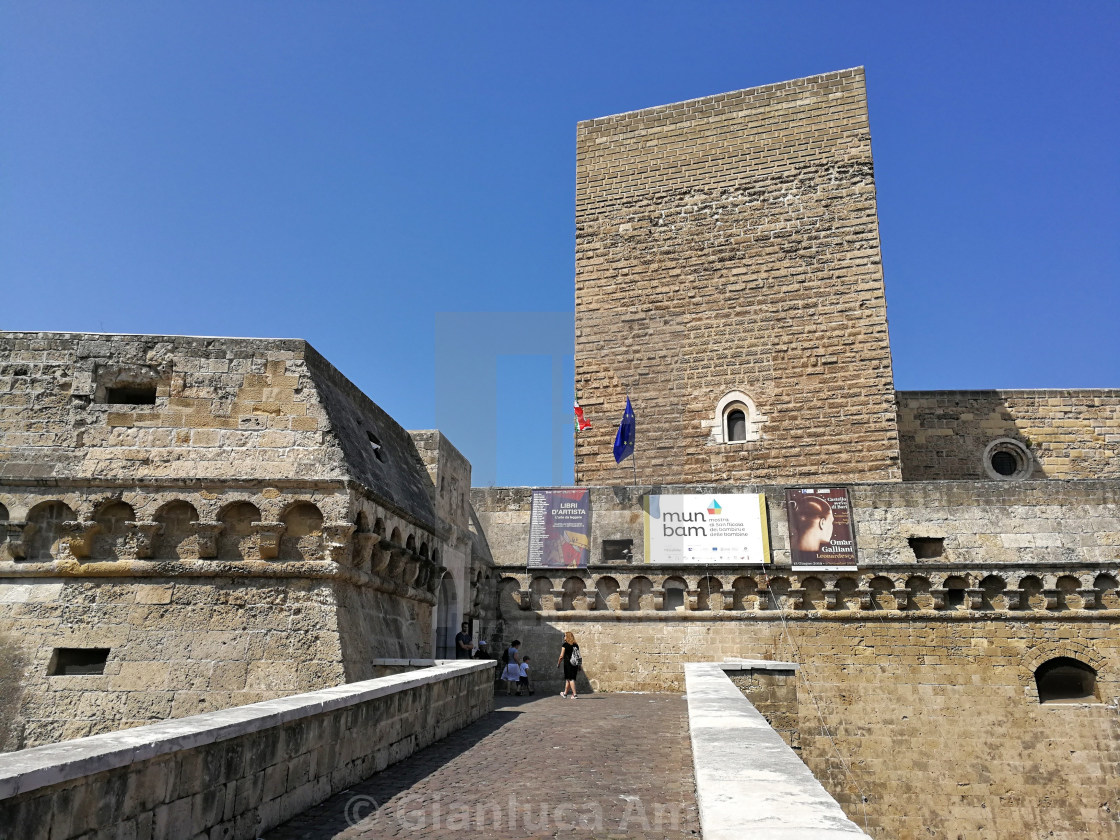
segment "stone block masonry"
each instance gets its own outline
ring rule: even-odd
[[[784,666],[784,673],[792,674],[796,665],[758,661],[749,664],[695,663],[684,666],[700,819],[704,840],[737,840],[746,836],[756,840],[851,840],[868,837],[844,812],[773,728],[764,715],[733,683],[772,676],[774,666]]]
[[[610,442],[628,391],[638,418],[637,483],[899,480],[899,454],[864,76],[859,68],[587,121],[577,127],[576,250],[576,392],[594,427],[576,437],[576,481],[580,484],[632,484],[631,462],[615,465]],[[741,392],[755,404],[748,421],[759,433],[756,439],[732,444],[716,442],[717,406],[731,392]]]
[[[1003,438],[1019,442],[1030,454],[1032,463],[1023,478],[1080,479],[1120,478],[1120,389],[1073,389],[1063,390],[919,391],[897,393],[899,432],[904,480],[994,480],[985,466],[985,453],[992,442]]]
[[[159,724],[0,756],[0,839],[5,840],[97,840],[115,838],[250,840],[341,790],[487,714],[493,707],[492,663],[445,663],[431,668]]]
[[[760,706],[850,817],[876,839],[911,840],[933,836],[1019,840],[1045,831],[1065,840],[1120,837],[1120,791],[1114,782],[1120,762],[1120,497],[1115,481],[887,482],[851,486],[861,565],[857,572],[792,571],[780,485],[659,487],[656,492],[763,492],[768,500],[773,564],[767,568],[699,564],[667,566],[605,560],[601,541],[633,539],[632,561],[643,557],[641,496],[655,488],[592,487],[592,565],[586,569],[526,569],[530,491],[522,488],[476,489],[471,496],[495,558],[503,639],[521,639],[523,652],[551,663],[565,631],[574,631],[585,658],[579,691],[662,691],[682,689],[688,664],[739,657],[799,662],[794,698],[789,685],[744,684],[743,688],[766,699]],[[1078,660],[1096,671],[1096,694],[1080,702],[1055,705],[1041,702],[1034,677],[1039,666],[1060,656]],[[560,690],[555,672],[546,667],[540,684]],[[683,604],[664,598],[670,586],[684,592]]]
[[[0,718],[0,742],[29,746],[205,712],[373,677],[375,657],[432,657],[476,603],[486,564],[476,563],[465,495],[471,466],[439,433],[407,433],[303,340],[58,333],[0,333],[0,630],[19,659],[16,707]],[[74,666],[71,656],[100,661]]]

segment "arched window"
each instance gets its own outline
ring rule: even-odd
[[[1067,657],[1058,657],[1042,663],[1035,671],[1035,678],[1040,703],[1080,703],[1096,701],[1096,680],[1097,672],[1090,666],[1078,660]]]
[[[746,437],[746,416],[744,411],[738,407],[727,413],[727,442],[734,442],[745,441]]]
[[[732,391],[723,396],[717,404],[714,418],[702,422],[704,426],[711,429],[711,442],[718,444],[727,444],[761,440],[761,426],[767,418],[760,414],[752,398],[742,391]]]

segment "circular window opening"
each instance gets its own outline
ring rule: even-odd
[[[1018,441],[1008,437],[991,442],[985,450],[983,457],[983,468],[989,477],[998,480],[1016,480],[1028,477],[1032,469],[1032,457],[1028,449]]]
[[[996,451],[991,458],[991,464],[994,470],[1001,475],[1006,476],[1013,476],[1020,466],[1014,455],[1006,451]]]

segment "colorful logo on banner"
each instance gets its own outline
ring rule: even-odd
[[[533,490],[530,525],[527,565],[531,567],[587,567],[590,554],[590,503],[589,490]]]
[[[644,498],[645,522],[645,559],[647,563],[672,564],[764,564],[769,562],[769,542],[764,497],[759,494],[731,494],[717,498],[698,495],[652,495]]]
[[[818,570],[853,571],[857,569],[857,547],[848,488],[792,488],[786,491],[786,506],[790,537],[791,563],[793,570]]]

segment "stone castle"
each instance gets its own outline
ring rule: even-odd
[[[15,745],[43,743],[364,679],[395,661],[447,655],[460,618],[474,620],[493,644],[518,638],[545,663],[571,629],[585,650],[587,689],[681,690],[685,663],[738,657],[795,661],[797,674],[743,687],[851,817],[877,837],[1120,837],[1120,390],[896,392],[893,385],[863,71],[854,69],[580,123],[577,143],[576,390],[593,426],[576,438],[576,482],[591,489],[591,563],[584,569],[526,568],[532,488],[470,488],[470,465],[439,432],[406,432],[303,341],[15,333],[0,337],[0,516],[7,524],[0,556],[0,626],[19,676],[8,727]],[[671,493],[764,493],[771,537],[767,566],[644,564],[643,497]],[[849,487],[859,542],[858,572],[793,571],[782,496],[787,487],[828,483]],[[610,442],[627,393],[639,418],[637,457],[616,465]]]

